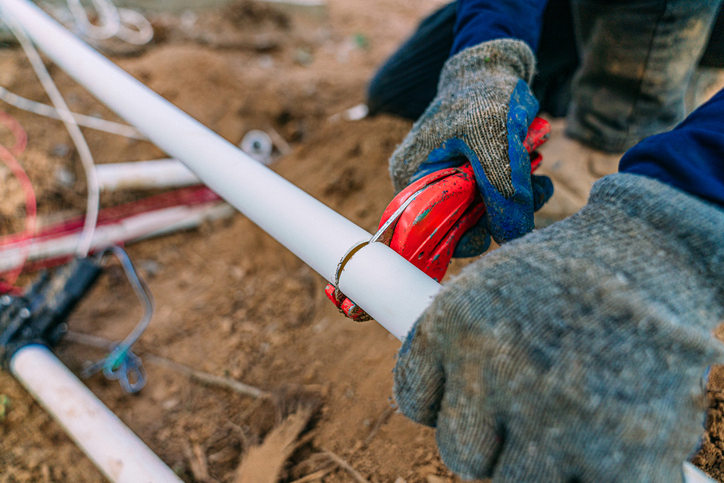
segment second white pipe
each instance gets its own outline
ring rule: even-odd
[[[11,360],[11,372],[62,426],[78,445],[97,465],[110,481],[117,483],[182,483],[181,479],[172,471],[116,416],[45,347],[38,345],[31,345],[19,350]]]
[[[182,187],[201,183],[200,179],[180,161],[175,159],[158,159],[160,160],[101,164],[96,166],[96,173],[101,191],[110,191],[122,189],[141,189]]]

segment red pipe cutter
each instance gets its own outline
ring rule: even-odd
[[[412,183],[398,194],[387,207],[381,218],[378,233],[369,241],[385,243],[418,268],[437,281],[442,281],[456,246],[463,234],[477,223],[485,212],[485,206],[477,186],[473,170],[469,162],[457,167],[444,169],[430,174]],[[523,145],[530,154],[532,172],[540,165],[542,158],[535,150],[547,140],[550,134],[550,126],[543,118],[534,118]],[[330,283],[325,290],[326,295],[346,316],[356,321],[371,320],[370,316],[352,301],[342,294],[336,286]]]

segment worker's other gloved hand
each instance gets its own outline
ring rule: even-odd
[[[548,177],[532,176],[529,156],[523,144],[529,126],[537,113],[538,105],[528,86],[534,72],[535,57],[530,48],[523,41],[503,39],[489,41],[462,51],[450,58],[442,69],[437,96],[390,158],[390,170],[395,188],[399,192],[411,182],[429,173],[470,161],[474,169],[477,182],[487,208],[484,221],[459,243],[455,256],[472,256],[483,252],[489,243],[488,231],[497,242],[502,243],[524,235],[533,229],[533,212],[552,195],[553,187]]]
[[[442,461],[466,479],[492,477],[494,483],[521,483],[682,482],[682,462],[691,454],[703,432],[705,400],[703,379],[709,365],[724,362],[724,346],[710,333],[724,318],[724,212],[664,184],[638,175],[615,174],[595,183],[588,205],[570,218],[508,244],[467,267],[443,289],[420,319],[401,349],[395,372],[395,394],[401,411],[415,421],[435,427]]]

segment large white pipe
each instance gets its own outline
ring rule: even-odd
[[[350,247],[372,235],[348,220],[248,156],[239,149],[164,99],[74,36],[32,3],[25,0],[0,0],[0,9],[4,19],[17,21],[37,46],[69,75],[168,154],[184,163],[208,186],[327,279],[332,281],[338,264]],[[346,268],[340,279],[340,289],[399,339],[405,335],[439,290],[440,286],[389,248],[380,245],[363,248],[353,257],[356,263]],[[359,277],[357,269],[366,274]]]
[[[706,474],[692,464],[687,461],[683,466],[683,470],[685,483],[716,483],[713,479],[709,478]]]
[[[76,443],[96,464],[110,481],[118,483],[182,483],[181,479],[171,470],[117,417],[45,347],[38,345],[30,345],[18,351],[11,360],[11,372],[62,426]]]
[[[27,0],[0,0],[0,14],[17,20],[38,47],[73,78],[162,149],[188,166],[202,181],[328,280],[334,280],[337,265],[351,247],[370,238],[370,234],[249,157],[237,148],[165,100],[71,34]],[[340,280],[340,289],[399,339],[403,338],[440,289],[438,284],[385,245],[374,243],[359,250],[346,265]],[[691,483],[713,483],[707,477],[698,475],[687,467],[686,482]]]

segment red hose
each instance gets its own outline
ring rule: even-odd
[[[25,228],[21,240],[22,245],[25,249],[22,262],[13,270],[4,274],[5,279],[0,281],[0,293],[11,292],[15,293],[19,291],[14,285],[22,271],[29,254],[30,244],[35,232],[37,217],[36,197],[32,184],[25,171],[16,158],[25,150],[27,143],[27,133],[16,119],[5,112],[0,111],[0,123],[9,129],[15,137],[15,144],[9,149],[0,144],[0,157],[20,183],[25,195]]]

